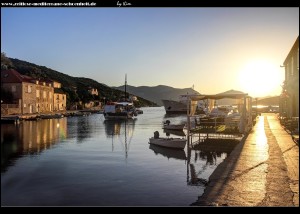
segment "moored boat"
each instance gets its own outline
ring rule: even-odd
[[[184,149],[187,141],[185,138],[168,138],[170,137],[165,138],[159,137],[159,133],[157,132],[158,131],[154,132],[154,137],[149,138],[149,143],[155,145],[169,148],[176,149]]]
[[[132,119],[133,117],[138,115],[138,114],[132,100],[131,99],[127,99],[126,84],[127,86],[127,75],[125,75],[125,91],[124,96],[122,99],[122,101],[114,102],[107,102],[104,107],[103,114],[106,120],[123,120]]]
[[[162,100],[166,113],[167,114],[186,114],[188,109],[187,107],[188,99],[187,95],[180,95],[179,100],[180,101],[170,100],[165,100],[167,99]],[[191,102],[191,106],[190,110],[195,109],[196,111],[197,102]]]
[[[127,119],[131,119],[138,114],[135,113],[135,109],[133,103],[129,102],[108,102],[104,107],[103,116],[104,114],[105,119],[114,119],[118,120]]]

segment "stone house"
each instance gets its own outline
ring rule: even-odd
[[[48,81],[42,81],[36,80],[36,112],[39,113],[52,112],[53,110],[53,100],[54,88],[52,87],[52,83]]]
[[[13,95],[12,103],[1,103],[1,113],[8,114],[16,114],[39,113],[43,113],[66,109],[66,96],[60,88],[60,92],[55,92],[56,88],[61,87],[60,83],[53,81],[37,80],[25,75],[22,75],[13,69],[7,70],[1,70],[1,90],[5,90]]]
[[[34,113],[37,111],[36,108],[36,89],[35,84],[32,78],[28,76],[24,75],[22,75],[15,70],[11,69],[7,70],[2,70],[1,73],[1,90],[4,90],[8,92],[11,92],[13,96],[13,103],[9,103],[12,105],[16,105],[14,106],[7,106],[6,111],[7,114],[14,114],[12,113],[19,114]],[[1,103],[1,110],[5,104]]]
[[[61,83],[54,81],[52,83],[54,88],[54,92],[53,101],[54,111],[61,111],[66,110],[66,94],[62,91],[61,87]]]

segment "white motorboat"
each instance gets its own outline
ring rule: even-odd
[[[125,75],[125,93],[124,97],[122,101],[114,102],[107,102],[104,107],[103,114],[106,120],[112,120],[110,119],[117,120],[124,120],[131,119],[135,116],[137,116],[137,113],[134,105],[132,100],[128,99],[127,98],[126,86],[127,84],[127,75]]]
[[[162,100],[166,113],[167,114],[186,114],[187,112],[187,106],[188,100],[187,95],[180,95],[179,100],[180,101],[168,100]],[[192,101],[191,104],[191,111],[192,109],[196,110],[197,102],[198,101]]]
[[[134,109],[134,107],[132,102],[108,102],[104,107],[103,116],[104,114],[105,119],[118,119],[116,120],[123,119],[131,119],[135,116],[136,116]]]
[[[158,131],[154,132],[154,137],[149,138],[149,143],[155,145],[169,148],[178,149],[184,149],[186,144],[187,139],[183,138],[172,138],[168,137],[164,138],[163,137],[159,137],[159,133],[157,132]]]

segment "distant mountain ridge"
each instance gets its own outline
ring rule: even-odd
[[[22,74],[28,75],[34,78],[48,78],[62,83],[62,89],[67,95],[67,105],[79,101],[77,100],[87,101],[92,98],[88,92],[89,86],[98,89],[99,93],[99,98],[106,97],[106,100],[114,100],[124,95],[124,86],[114,87],[110,87],[104,84],[88,78],[82,77],[73,77],[46,67],[38,65],[18,59],[9,58],[13,64],[13,68]],[[162,106],[162,99],[166,99],[178,101],[180,95],[189,94],[201,94],[192,88],[187,88],[181,89],[163,85],[153,86],[140,86],[138,87],[127,85],[127,93],[136,95],[140,99],[136,106],[155,106],[155,104]],[[258,98],[258,105],[279,105],[279,96]],[[241,91],[230,90],[222,93],[242,93]],[[226,101],[220,100],[217,104],[230,104]],[[256,100],[252,97],[252,104],[256,106]],[[74,87],[77,87],[77,93],[74,92]]]
[[[144,98],[153,102],[161,106],[163,105],[162,100],[163,99],[173,100],[178,101],[180,95],[189,94],[201,94],[195,90],[191,88],[186,88],[182,89],[170,87],[170,86],[161,85],[150,87],[152,86],[140,86],[138,87],[127,85],[127,89],[126,87],[127,92],[131,93]],[[125,85],[121,85],[123,86],[115,87],[111,87],[122,91],[125,90]]]

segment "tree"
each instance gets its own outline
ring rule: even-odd
[[[11,61],[9,61],[11,60],[7,58],[5,53],[3,52],[1,52],[1,69],[8,69],[13,67],[13,65]]]

